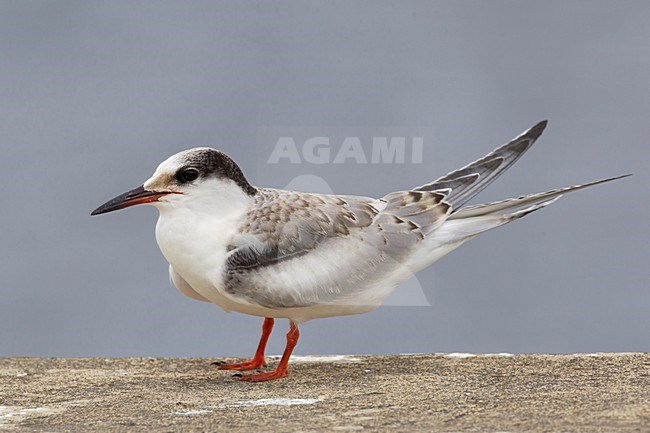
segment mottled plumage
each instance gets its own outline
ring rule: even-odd
[[[357,197],[312,194],[260,188],[239,228],[239,235],[233,239],[224,269],[226,291],[232,296],[270,308],[286,308],[305,307],[322,304],[354,303],[349,295],[376,281],[373,277],[380,265],[386,273],[401,265],[429,230],[446,216],[449,205],[443,202],[445,194],[441,192],[402,192],[392,193],[379,200]],[[279,274],[302,272],[313,263],[311,278],[287,280],[275,277]]]
[[[544,121],[480,159],[427,184],[409,191],[392,192],[379,199],[365,197],[313,194],[255,187],[250,184],[234,161],[222,152],[208,148],[196,148],[174,155],[160,165],[152,177],[141,186],[108,202],[92,213],[99,214],[138,204],[151,203],[161,211],[155,235],[163,254],[170,264],[170,279],[182,293],[195,299],[216,304],[226,310],[265,317],[262,340],[253,359],[244,363],[221,365],[222,369],[251,370],[264,365],[264,349],[275,318],[288,318],[291,322],[286,350],[277,369],[270,373],[245,376],[243,380],[259,381],[276,379],[287,375],[287,362],[298,337],[297,323],[316,318],[367,312],[377,307],[398,285],[467,241],[486,231],[527,215],[552,203],[565,193],[614,179],[608,179],[492,203],[462,207],[473,197],[492,182],[523,155],[541,134],[546,125]]]

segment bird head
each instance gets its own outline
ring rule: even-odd
[[[227,155],[215,149],[202,147],[191,149],[177,153],[160,164],[152,176],[140,186],[110,200],[93,211],[90,215],[97,215],[141,204],[152,204],[162,211],[182,207],[204,208],[224,206],[224,201],[240,201],[256,194],[258,190],[247,181],[238,165]]]

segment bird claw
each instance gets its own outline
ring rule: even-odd
[[[265,367],[266,365],[265,361],[253,358],[251,360],[239,363],[235,363],[229,364],[224,363],[218,364],[218,370],[231,370],[246,371],[255,370],[262,367]]]
[[[239,379],[240,381],[251,382],[262,382],[275,380],[283,378],[288,375],[288,370],[285,369],[281,370],[273,370],[275,371],[248,375],[244,376]]]

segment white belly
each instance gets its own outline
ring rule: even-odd
[[[228,253],[227,248],[236,233],[234,221],[192,218],[190,214],[181,214],[175,212],[171,215],[162,213],[156,226],[156,238],[162,253],[174,270],[200,296],[226,310],[263,317],[287,318],[300,322],[320,317],[338,316],[344,314],[354,314],[371,310],[377,306],[319,306],[283,309],[271,309],[249,303],[240,298],[236,298],[225,292],[222,272]]]
[[[222,272],[227,254],[227,247],[230,243],[235,232],[235,221],[192,217],[192,212],[182,213],[177,210],[173,214],[162,213],[156,226],[156,239],[163,255],[175,270],[199,295],[229,311],[238,310],[236,302],[224,293]]]

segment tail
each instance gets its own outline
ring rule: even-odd
[[[507,219],[507,221],[519,218],[548,205],[557,200],[564,194],[596,185],[631,176],[631,174],[626,174],[580,185],[576,185],[535,194],[533,194],[491,203],[475,205],[462,208],[451,215],[448,220],[475,218],[489,216],[493,216]],[[516,211],[509,214],[503,214],[507,211]],[[522,209],[525,205],[530,207]]]
[[[564,194],[599,184],[630,176],[629,174],[578,185],[491,203],[462,207],[468,201],[491,183],[517,161],[534,143],[541,135],[547,125],[547,121],[541,121],[511,141],[505,144],[478,160],[448,174],[430,183],[414,189],[413,191],[427,191],[444,193],[445,197],[442,203],[452,206],[449,217],[426,236],[427,243],[435,253],[435,257],[427,259],[429,264],[481,233],[522,217],[547,206],[556,201]]]
[[[466,207],[450,215],[445,222],[426,236],[426,244],[430,249],[429,253],[422,259],[413,263],[413,269],[418,270],[432,263],[483,232],[501,226],[545,207],[555,202],[564,194],[595,185],[630,176],[630,174],[578,185],[496,202]]]

